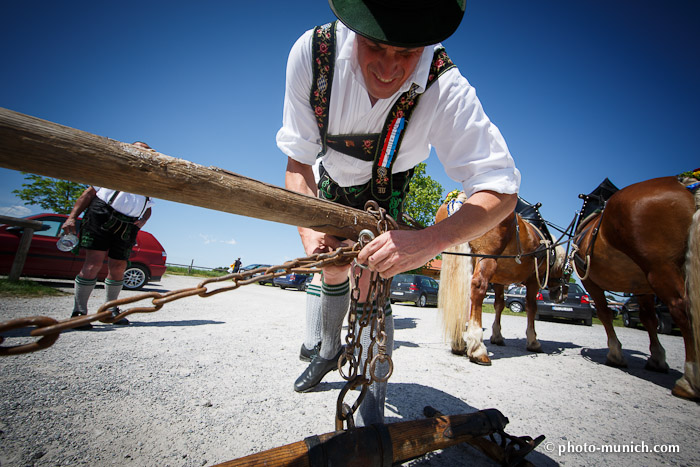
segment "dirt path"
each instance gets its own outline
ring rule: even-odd
[[[335,371],[313,392],[297,395],[291,386],[306,364],[297,360],[303,332],[305,294],[266,286],[253,285],[205,299],[193,297],[172,303],[156,313],[132,315],[129,328],[98,324],[93,331],[64,333],[51,348],[36,353],[0,359],[0,466],[112,465],[159,466],[204,466],[226,461],[333,430],[336,398],[344,382]],[[487,345],[494,365],[479,367],[451,354],[440,333],[436,309],[395,305],[395,371],[389,383],[386,412],[387,423],[422,418],[423,406],[430,405],[449,415],[495,407],[511,420],[506,430],[513,435],[546,436],[544,443],[527,458],[536,465],[699,465],[700,405],[671,397],[670,390],[681,371],[684,354],[681,336],[660,336],[671,370],[669,374],[652,374],[643,369],[648,352],[648,338],[644,330],[617,329],[630,368],[623,370],[605,367],[606,339],[602,325],[592,327],[537,321],[537,329],[545,354],[530,354],[525,349],[525,320],[519,317],[504,316],[503,329],[507,347]],[[72,295],[46,299],[1,299],[0,322],[22,316],[44,315],[62,319],[70,315]],[[412,466],[495,465],[472,447],[459,445],[407,463]],[[149,289],[161,291],[194,286],[197,278],[168,276]],[[100,304],[104,291],[100,288],[93,294],[92,311]],[[493,315],[485,315],[485,336],[488,340]],[[643,452],[664,449],[678,452]]]

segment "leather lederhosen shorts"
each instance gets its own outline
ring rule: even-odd
[[[87,210],[80,229],[80,247],[91,250],[107,251],[109,258],[120,260],[128,260],[140,229],[134,223],[138,218],[126,216],[116,211],[110,206],[99,198],[94,198]]]

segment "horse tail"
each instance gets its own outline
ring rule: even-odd
[[[693,343],[695,351],[695,365],[693,377],[696,390],[700,390],[700,210],[696,210],[693,216],[688,239],[688,247],[685,264],[686,272],[686,295],[689,303],[688,305],[693,335]]]
[[[453,351],[466,351],[466,344],[462,336],[469,318],[472,271],[472,258],[464,255],[444,254],[440,276],[440,284],[438,298],[438,304],[443,326],[444,338],[450,341]],[[445,253],[469,253],[471,250],[467,242],[450,248]]]

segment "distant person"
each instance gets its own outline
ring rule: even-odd
[[[241,265],[241,261],[239,256],[232,266],[233,272],[235,273],[239,272]]]
[[[105,188],[90,186],[80,195],[62,228],[66,234],[76,234],[76,220],[82,212],[86,211],[79,233],[79,246],[86,250],[86,257],[80,272],[75,278],[74,307],[71,317],[88,314],[88,301],[96,283],[97,274],[101,270],[106,256],[108,263],[108,274],[104,282],[105,288],[106,302],[117,299],[122,289],[124,272],[139,231],[151,216],[151,208],[153,201],[148,197]],[[145,149],[151,149],[148,144],[136,141],[133,145]],[[112,324],[121,325],[129,325],[129,320],[123,318]],[[92,325],[88,323],[75,329],[82,330],[92,329]],[[113,318],[119,314],[119,309],[115,307],[111,309]]]

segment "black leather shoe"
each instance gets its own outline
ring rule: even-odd
[[[311,349],[307,349],[303,343],[301,347],[299,358],[301,361],[310,362],[312,361],[314,357],[318,355],[321,345],[320,341],[318,344]]]
[[[111,324],[116,325],[129,325],[130,323],[128,319],[127,318],[123,318]],[[114,308],[111,310],[112,316],[113,318],[117,316],[120,312],[119,308]]]
[[[93,325],[90,323],[86,323],[86,324],[76,327],[72,329],[79,330],[89,330],[93,329]],[[85,314],[77,311],[74,311],[71,315],[71,317],[84,316],[85,316]]]
[[[318,355],[314,357],[308,367],[294,383],[294,390],[297,392],[304,392],[308,391],[320,383],[324,376],[330,372],[337,369],[337,362],[344,349],[342,348],[333,359],[325,359]]]

